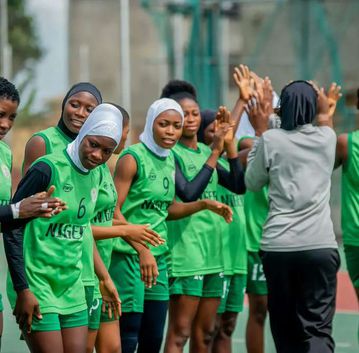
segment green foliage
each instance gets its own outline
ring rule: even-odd
[[[12,65],[13,76],[16,76],[17,73],[23,70],[32,70],[33,62],[39,60],[43,53],[43,51],[39,43],[39,39],[37,35],[33,18],[26,13],[25,4],[25,0],[8,0],[8,16],[9,38],[9,44],[11,45],[13,54]]]
[[[16,84],[22,99],[21,104],[21,109],[22,121],[25,122],[32,118],[31,108],[33,104],[36,94],[36,90],[31,85],[34,78],[34,63],[40,59],[43,53],[43,49],[40,46],[35,24],[33,17],[27,13],[25,5],[26,0],[7,0],[8,8],[8,40],[12,50],[12,75],[11,80],[21,72],[21,83]]]

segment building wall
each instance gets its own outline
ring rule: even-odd
[[[120,0],[69,0],[69,83],[72,84],[85,78],[99,87],[105,100],[122,104],[120,64]],[[137,0],[130,0],[130,23],[131,87],[132,105],[130,109],[132,113],[133,130],[140,129],[142,125],[149,104],[159,96],[159,77],[163,75],[163,66],[159,64],[161,60],[161,45],[156,29],[147,13],[143,10]],[[80,47],[88,47],[88,71],[84,66],[84,62],[81,62]],[[84,74],[89,73],[88,77],[81,77],[81,67]]]

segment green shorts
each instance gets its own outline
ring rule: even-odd
[[[89,310],[89,317],[88,328],[91,330],[98,330],[100,326],[100,322],[102,313],[102,299],[100,298],[95,298],[93,300],[91,308]]]
[[[263,295],[267,295],[268,293],[266,279],[264,274],[262,262],[258,252],[254,252],[248,251],[248,266],[247,285],[246,292],[250,294]]]
[[[198,275],[182,277],[172,277],[169,279],[170,287],[170,295],[185,295],[192,296],[205,297],[212,298],[221,297],[223,293],[223,281],[224,277],[223,273],[214,273],[216,274]]]
[[[220,305],[217,311],[218,314],[221,314],[225,312],[233,312],[238,313],[243,311],[244,296],[246,291],[247,275],[243,274],[237,274],[230,276],[225,276],[223,283],[223,292]]]
[[[157,284],[150,289],[146,288],[141,279],[139,261],[138,255],[131,255],[114,251],[112,254],[111,264],[109,270],[110,275],[114,282],[121,298],[121,302],[122,312],[143,312],[144,300],[169,300],[167,267],[164,256],[160,256],[156,257],[159,271],[159,275],[157,279]]]
[[[0,312],[3,312],[4,308],[3,305],[1,292],[0,295]]]
[[[348,272],[354,287],[359,289],[359,246],[349,245],[344,245],[344,249],[347,266]]]
[[[84,286],[86,299],[87,306],[88,308],[89,313],[90,311],[93,303],[94,291],[94,286]]]
[[[165,301],[169,301],[169,289],[168,272],[166,259],[164,255],[156,256],[156,260],[159,274],[156,281],[156,285],[149,288],[145,288],[145,295],[144,300]]]
[[[32,331],[60,331],[61,329],[79,327],[88,325],[88,313],[86,309],[81,311],[67,315],[63,315],[52,313],[42,314],[43,319],[39,320],[37,318],[33,318],[32,327],[31,326]]]

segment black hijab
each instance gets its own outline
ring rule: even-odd
[[[200,142],[204,143],[204,136],[205,130],[209,125],[215,121],[216,115],[216,111],[212,110],[205,110],[201,111],[201,121],[199,129],[197,133],[197,138],[199,143]]]
[[[312,123],[312,122],[316,115],[317,105],[317,94],[311,84],[305,81],[294,81],[283,88],[280,98],[280,106],[281,128],[287,130],[293,130],[302,125]]]
[[[77,137],[77,134],[70,131],[66,126],[63,120],[63,116],[64,110],[66,103],[70,97],[80,92],[87,92],[93,95],[95,98],[98,104],[102,104],[102,97],[100,91],[92,84],[88,82],[79,82],[81,83],[74,84],[67,93],[64,98],[62,102],[62,108],[61,115],[60,119],[58,123],[58,127],[69,137],[73,140]]]

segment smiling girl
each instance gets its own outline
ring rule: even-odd
[[[118,207],[116,216],[125,222],[141,224],[150,224],[151,229],[158,233],[163,239],[167,239],[167,228],[166,219],[176,219],[186,217],[202,210],[208,209],[223,216],[229,221],[231,217],[231,211],[229,207],[212,200],[204,200],[188,203],[180,203],[175,200],[175,165],[174,156],[171,150],[181,136],[184,117],[182,109],[174,100],[165,98],[155,101],[149,108],[147,115],[145,128],[140,137],[141,142],[127,148],[122,154],[116,167],[115,182],[118,194]],[[110,272],[121,296],[123,314],[120,321],[122,348],[123,353],[134,352],[138,343],[137,352],[143,352],[150,353],[159,352],[161,346],[169,296],[167,263],[168,249],[167,243],[156,247],[135,246],[137,252],[121,239],[117,239],[114,244]]]
[[[100,104],[92,113],[83,126],[77,138],[62,151],[50,154],[39,159],[33,164],[21,182],[14,197],[15,201],[47,188],[53,183],[56,187],[56,195],[61,196],[68,204],[68,210],[48,220],[35,219],[24,224],[18,223],[9,225],[4,232],[5,248],[14,287],[17,292],[17,299],[14,312],[18,323],[24,334],[31,352],[65,353],[86,351],[88,314],[84,288],[81,276],[82,267],[81,258],[84,238],[91,235],[86,231],[90,221],[94,217],[101,174],[98,167],[107,161],[120,141],[122,134],[122,115],[117,108],[109,104]],[[119,310],[119,302],[114,302],[113,310]]]

